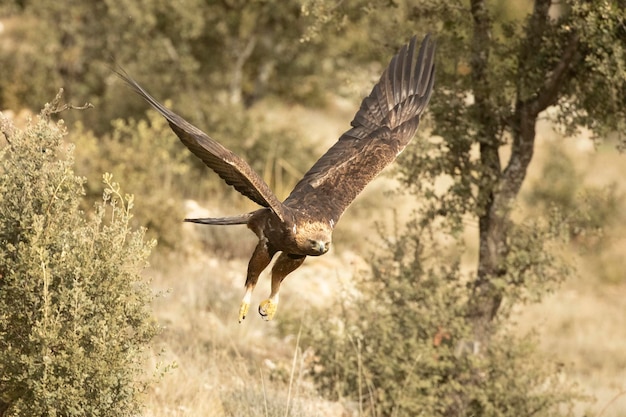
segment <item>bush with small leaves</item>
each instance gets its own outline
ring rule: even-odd
[[[526,275],[548,274],[546,278],[517,275],[502,278],[502,290],[506,295],[490,345],[481,345],[473,335],[468,306],[471,291],[454,248],[441,246],[441,236],[433,236],[430,228],[412,222],[405,232],[387,240],[381,249],[382,255],[374,257],[371,263],[372,273],[362,275],[356,284],[356,291],[348,291],[342,300],[340,314],[313,313],[313,324],[306,327],[303,345],[315,348],[317,360],[311,366],[311,373],[321,391],[332,399],[352,402],[359,410],[358,416],[496,416],[501,417],[570,415],[574,402],[581,398],[571,383],[560,374],[559,365],[538,354],[536,337],[517,335],[508,314],[513,305],[537,299],[558,276],[556,271],[549,273],[551,259],[542,259],[543,270],[527,270]],[[519,255],[509,260],[522,270],[525,254],[536,255],[543,236],[519,238],[512,253]],[[538,249],[525,252],[523,244]]]
[[[105,196],[90,216],[80,210],[80,203],[84,196],[83,179],[73,174],[73,148],[62,140],[66,130],[62,123],[52,123],[49,116],[56,111],[55,106],[47,106],[40,116],[21,132],[0,114],[0,120],[6,143],[0,150],[0,416],[128,416],[138,414],[141,405],[140,394],[149,382],[144,376],[144,360],[148,352],[149,342],[159,330],[149,307],[154,294],[141,274],[154,243],[144,239],[144,230],[133,230],[130,225],[133,196],[123,196],[110,175],[105,175]]]

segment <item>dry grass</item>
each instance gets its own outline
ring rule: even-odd
[[[242,324],[237,323],[238,306],[243,292],[243,284],[246,265],[242,260],[226,261],[191,254],[194,260],[158,260],[150,272],[155,289],[168,292],[154,303],[155,312],[164,329],[156,344],[156,349],[163,351],[158,360],[174,366],[147,395],[147,409],[145,415],[150,417],[181,416],[321,416],[342,415],[342,406],[327,402],[318,396],[306,377],[306,364],[312,352],[303,352],[296,342],[295,334],[282,339],[278,334],[276,322],[265,323],[253,310]],[[268,282],[262,278],[255,296],[256,302],[267,296]],[[282,309],[296,309],[295,300],[291,301],[289,291],[285,291]],[[304,275],[313,272],[303,267]]]
[[[626,415],[626,396],[618,398],[609,405],[612,400],[626,390],[626,305],[623,301],[626,296],[626,285],[600,288],[581,279],[571,279],[559,293],[545,299],[541,304],[527,307],[518,316],[523,328],[536,328],[539,332],[542,350],[550,356],[564,364],[564,375],[575,381],[589,394],[595,397],[596,401],[589,407],[581,405],[581,416],[584,409],[589,408],[587,415],[598,417],[606,405],[603,417],[616,417]]]

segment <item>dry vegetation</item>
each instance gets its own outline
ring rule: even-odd
[[[241,326],[235,320],[242,291],[246,262],[244,258],[226,260],[210,252],[193,247],[184,257],[155,257],[149,273],[156,289],[167,293],[155,303],[155,313],[164,327],[155,349],[163,349],[160,361],[175,365],[148,394],[146,416],[242,416],[251,415],[333,416],[358,415],[354,404],[330,403],[319,397],[307,376],[314,352],[310,349],[304,351],[297,343],[297,332],[281,332],[281,320],[306,322],[307,311],[313,306],[337,307],[337,297],[350,289],[351,277],[367,268],[366,259],[371,249],[370,239],[376,235],[374,221],[380,219],[392,225],[394,215],[390,205],[401,204],[405,213],[410,205],[405,199],[381,199],[383,191],[392,186],[388,178],[379,178],[346,214],[337,233],[340,242],[333,252],[321,258],[308,260],[304,267],[286,281],[280,311],[275,322],[265,323],[255,314],[251,314]],[[626,309],[622,301],[626,293],[626,281],[608,282],[598,277],[573,250],[567,256],[578,266],[577,276],[572,276],[557,293],[544,299],[540,304],[524,306],[517,315],[521,333],[535,330],[539,333],[541,350],[549,357],[563,363],[562,377],[577,382],[586,393],[596,398],[594,403],[581,405],[577,415],[612,417],[626,414],[626,396],[619,397],[626,388],[623,384],[626,366]],[[585,181],[598,185],[607,185],[626,174],[621,155],[604,144],[597,151],[571,146],[568,152],[584,175]],[[236,240],[241,255],[252,249],[255,237],[242,227],[236,230],[216,229],[211,232],[212,239],[219,241],[220,236],[226,236],[226,241]],[[562,139],[547,126],[542,126],[542,138],[528,183],[529,188],[537,178],[548,156],[545,142]],[[289,109],[284,112],[315,123],[325,119],[327,126],[340,126],[340,118],[333,113],[326,118],[317,111],[311,114],[301,109]],[[255,302],[260,301],[269,289],[269,280],[263,275],[255,294]],[[191,226],[185,233],[193,240],[204,230]],[[608,248],[610,252],[625,255],[626,249],[622,243]],[[470,237],[475,226],[470,224],[467,231]],[[570,142],[584,145],[584,141]]]
[[[306,362],[311,352],[303,352],[296,345],[296,335],[280,336],[277,330],[277,323],[265,323],[256,315],[252,314],[239,326],[236,315],[241,293],[241,271],[246,269],[243,261],[226,261],[205,257],[182,265],[179,259],[153,272],[154,284],[169,289],[169,294],[155,305],[155,310],[166,329],[157,342],[157,349],[164,349],[160,359],[175,366],[148,395],[146,416],[218,416],[287,415],[298,416],[331,415],[338,405],[329,403],[320,398],[306,378]],[[296,302],[286,302],[284,307],[297,309]],[[295,296],[286,290],[285,298]],[[307,300],[296,295],[301,304]]]

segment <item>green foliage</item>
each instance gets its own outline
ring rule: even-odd
[[[136,220],[152,225],[166,247],[178,245],[181,196],[229,204],[217,178],[201,170],[160,119],[151,114],[146,122],[131,118],[144,113],[145,103],[128,98],[128,90],[116,86],[106,64],[112,55],[159,99],[170,98],[176,110],[248,160],[281,194],[311,154],[300,150],[301,135],[243,115],[243,110],[269,95],[320,103],[323,89],[336,91],[348,77],[375,77],[399,45],[418,32],[432,31],[438,42],[436,90],[421,132],[434,135],[428,140],[417,140],[401,159],[401,181],[422,207],[420,222],[381,249],[387,253],[373,260],[373,275],[362,278],[357,299],[346,300],[341,317],[320,316],[308,339],[320,354],[315,378],[327,394],[355,400],[372,415],[553,415],[573,398],[560,383],[555,369],[535,355],[533,338],[519,339],[508,333],[508,313],[518,303],[538,299],[564,275],[552,265],[551,248],[545,244],[542,222],[517,224],[510,220],[509,211],[526,172],[515,174],[516,190],[505,177],[520,165],[506,166],[498,152],[504,145],[526,145],[511,154],[531,160],[535,132],[520,140],[520,105],[543,97],[540,107],[555,106],[556,119],[567,133],[584,124],[600,134],[611,129],[622,131],[625,115],[625,15],[622,0],[555,2],[549,19],[533,19],[530,6],[551,3],[537,1],[510,14],[507,0],[390,1],[386,0],[222,1],[51,1],[11,3],[0,49],[0,63],[7,76],[0,80],[0,107],[32,106],[48,96],[54,83],[65,83],[71,96],[91,100],[99,111],[80,114],[89,132],[79,132],[79,165],[86,175],[111,170],[140,195]],[[46,290],[61,301],[66,293],[85,301],[73,279],[84,269],[112,276],[113,263],[95,258],[72,260],[81,253],[81,231],[90,226],[102,252],[127,262],[129,238],[122,239],[116,222],[98,227],[86,220],[70,222],[65,214],[79,213],[78,203],[63,192],[83,192],[69,177],[56,176],[57,191],[38,182],[37,171],[21,169],[12,176],[32,175],[23,187],[41,187],[33,196],[16,194],[0,233],[13,231],[35,243],[46,243],[45,250],[22,252],[30,297],[42,294],[46,276],[51,278]],[[79,346],[68,332],[61,344],[41,337],[66,330],[56,314],[44,316],[41,301],[23,319],[25,324],[1,330],[22,332],[22,347],[36,347],[22,356],[15,350],[0,350],[3,359],[13,354],[11,373],[21,385],[9,392],[2,378],[2,404],[28,393],[20,407],[63,399],[39,394],[50,392],[34,374],[54,368],[56,381],[83,358],[67,353],[66,346]],[[481,257],[494,254],[475,274],[461,274],[458,258],[443,258],[435,239],[428,238],[430,227],[443,216],[455,233],[468,221],[479,224]],[[468,306],[479,282],[491,282],[501,311],[493,319],[489,344],[477,346]],[[488,36],[477,37],[478,21],[470,5],[485,5]],[[63,386],[78,390],[102,375],[95,371]],[[86,356],[100,350],[102,336],[92,336],[80,352]],[[591,204],[582,220],[585,228],[602,221]],[[14,257],[21,251],[2,246],[1,280],[14,274],[3,266],[9,249]],[[490,211],[491,204],[507,191],[513,198]],[[6,204],[9,184],[0,183],[0,203]],[[47,271],[62,267],[66,274],[41,274],[42,258]],[[565,184],[559,195],[566,201],[574,201]],[[435,185],[441,178],[452,184],[443,191]],[[72,225],[69,229],[53,226],[52,220]],[[111,398],[113,394],[100,396],[90,406]],[[115,379],[129,376],[116,368]],[[105,169],[103,154],[113,162]],[[101,192],[87,189],[91,199]],[[118,198],[117,210],[128,205]],[[535,126],[531,116],[523,127]],[[13,319],[13,309],[1,316]],[[94,219],[104,216],[102,207]]]
[[[517,336],[514,326],[506,325],[508,313],[499,317],[499,325],[488,346],[480,345],[474,338],[468,317],[467,300],[472,295],[455,249],[442,245],[440,237],[432,235],[431,230],[412,222],[404,233],[388,239],[376,257],[371,262],[372,274],[362,276],[356,284],[356,291],[342,299],[341,312],[338,316],[315,313],[312,323],[306,330],[303,344],[313,346],[318,361],[311,366],[313,376],[321,390],[331,398],[356,401],[361,415],[376,416],[541,416],[572,415],[571,409],[574,401],[580,399],[568,382],[558,376],[558,366],[538,353],[534,335]],[[552,259],[541,260],[542,269],[533,271],[524,267],[537,265],[537,261],[521,257],[514,260],[518,276],[509,278],[504,289],[509,306],[543,293],[560,275],[548,272]],[[532,239],[524,232],[520,232],[519,244],[512,253],[525,256],[532,249],[534,256],[545,250],[545,235]],[[442,253],[450,254],[447,259],[442,259]]]
[[[154,0],[84,1],[71,0],[62,2],[47,0],[39,2],[23,2],[21,7],[5,7],[8,19],[0,50],[0,61],[7,76],[0,80],[0,108],[34,107],[51,93],[51,86],[65,86],[68,95],[77,101],[88,100],[100,111],[78,115],[82,122],[98,133],[108,131],[110,120],[144,113],[138,103],[125,103],[126,92],[114,85],[112,75],[108,69],[112,57],[149,86],[156,97],[167,97],[184,104],[178,106],[185,114],[203,113],[206,118],[211,112],[211,107],[232,104],[249,106],[261,98],[274,94],[293,99],[321,102],[321,79],[311,76],[323,70],[319,52],[327,49],[327,44],[319,41],[300,42],[309,25],[309,19],[301,16],[300,1],[243,1],[207,2],[195,0],[184,0],[173,3]],[[197,103],[206,103],[200,111]]]
[[[133,197],[121,194],[120,188],[108,174],[104,177],[106,188],[102,199],[90,217],[80,210],[84,180],[73,172],[73,147],[63,142],[65,131],[62,121],[54,125],[49,118],[55,107],[47,106],[37,121],[29,124],[24,131],[14,128],[8,120],[2,118],[2,130],[8,142],[0,151],[0,414],[7,416],[135,416],[140,410],[140,396],[145,384],[143,362],[149,342],[159,329],[151,316],[152,291],[141,274],[153,244],[144,240],[144,230],[134,230],[130,226]]]
[[[566,23],[570,23],[580,34],[584,57],[579,68],[574,69],[577,73],[568,89],[560,108],[559,120],[570,128],[570,132],[580,125],[589,126],[597,135],[605,135],[610,132],[617,131],[622,147],[626,141],[626,137],[621,133],[625,131],[626,86],[626,5],[621,0],[604,0],[599,2],[571,1],[571,12]]]
[[[560,65],[569,65],[567,73],[553,90],[545,91],[546,106],[554,106],[553,118],[566,132],[571,133],[581,126],[586,126],[599,135],[612,131],[622,132],[626,118],[624,102],[626,54],[623,47],[626,43],[626,15],[623,2],[611,1],[591,2],[572,0],[550,10],[555,17],[547,21],[534,22],[530,14],[505,18],[497,15],[496,2],[487,1],[490,39],[476,52],[476,24],[472,18],[468,2],[451,0],[435,3],[420,0],[414,7],[414,13],[407,13],[408,24],[437,28],[438,51],[437,91],[430,105],[432,131],[425,133],[422,129],[419,143],[405,152],[401,161],[401,179],[416,195],[429,197],[432,193],[427,187],[439,176],[445,175],[454,181],[450,189],[428,207],[431,214],[471,213],[480,217],[491,192],[478,195],[479,188],[499,185],[506,162],[488,155],[484,148],[492,147],[499,148],[511,143],[520,129],[514,122],[517,102],[535,99],[543,93],[553,71]],[[478,75],[472,65],[478,54],[487,56],[487,67],[481,83],[476,82]],[[575,38],[578,52],[569,63],[561,62]],[[614,55],[609,51],[612,44],[619,45]],[[484,102],[477,103],[476,97],[485,95]],[[430,134],[442,140],[432,140]],[[542,2],[531,2],[535,6]]]

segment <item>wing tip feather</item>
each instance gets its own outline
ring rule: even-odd
[[[434,58],[436,47],[436,43],[431,34],[427,33],[420,44],[419,51],[415,53],[418,42],[418,35],[413,35],[408,43],[404,44],[397,53],[393,56],[378,82],[373,88],[370,94],[362,101],[361,106],[351,123],[353,127],[361,126],[373,129],[389,123],[391,128],[396,123],[402,123],[411,112],[417,110],[417,115],[423,111],[430,99],[434,82]],[[415,96],[424,102],[421,106],[402,106],[401,104]]]

